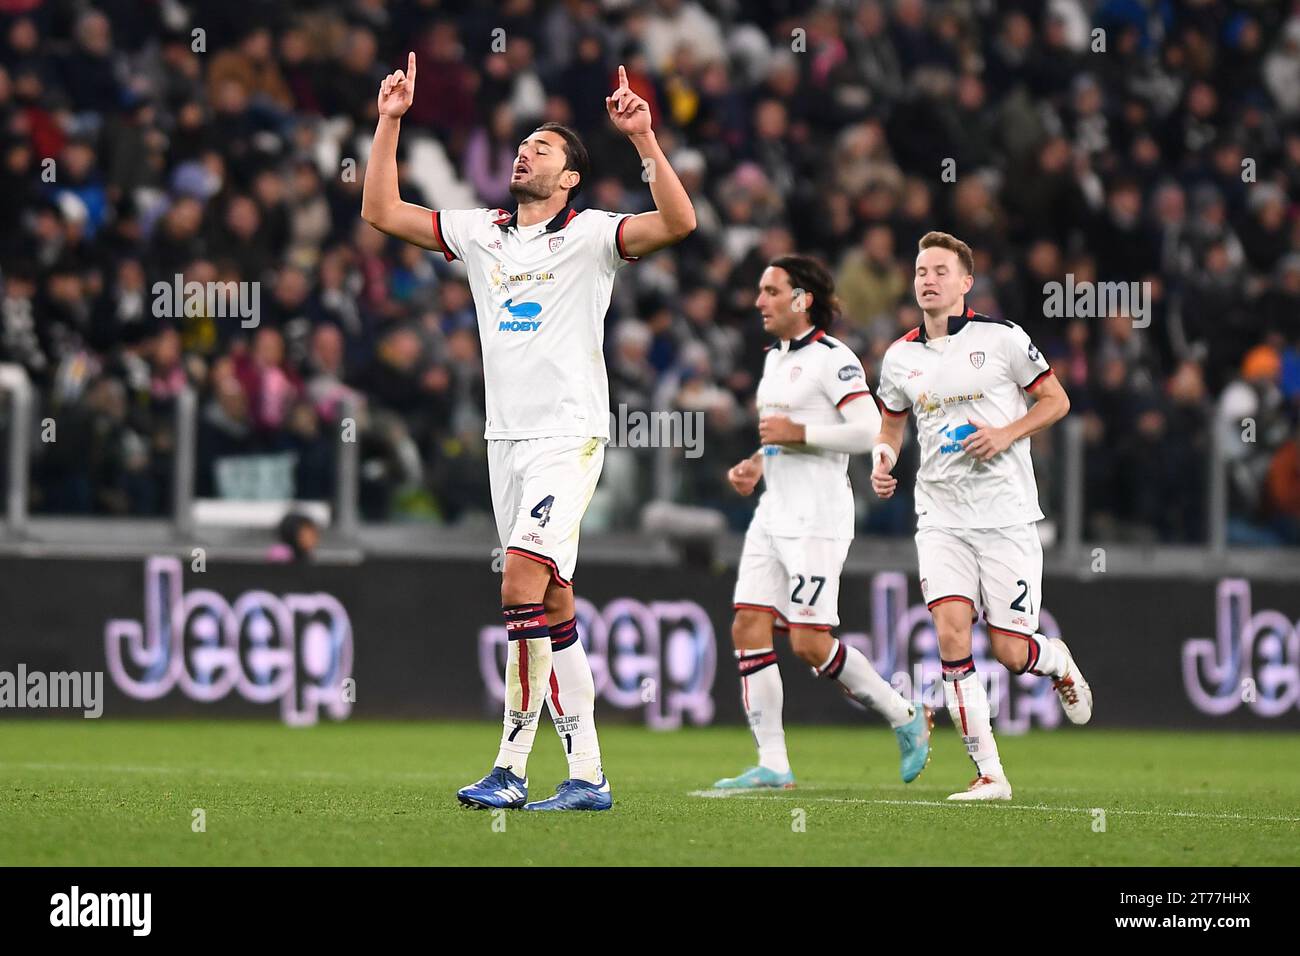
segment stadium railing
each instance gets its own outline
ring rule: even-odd
[[[266,556],[269,528],[290,508],[305,508],[326,521],[320,556],[325,561],[355,561],[364,553],[487,557],[498,545],[488,523],[462,528],[364,522],[359,519],[360,448],[358,442],[342,442],[336,465],[335,499],[331,502],[261,502],[259,507],[208,507],[194,496],[199,402],[193,390],[183,390],[176,404],[176,459],[172,516],[162,519],[31,516],[28,509],[34,393],[23,367],[0,364],[0,398],[8,402],[5,481],[5,516],[0,553],[50,554],[178,552],[199,544],[236,559],[255,560]],[[1227,573],[1300,580],[1300,566],[1293,549],[1228,547],[1228,503],[1227,466],[1220,436],[1213,432],[1207,499],[1209,535],[1206,546],[1140,545],[1084,540],[1085,493],[1084,468],[1086,451],[1083,422],[1068,419],[1062,431],[1064,464],[1055,535],[1045,552],[1048,566],[1058,571],[1087,574],[1101,547],[1106,553],[1107,571],[1122,576],[1176,572],[1206,577]],[[681,538],[649,521],[637,532],[584,535],[584,553],[599,561],[601,554],[625,558],[631,552],[647,564],[672,564],[686,560]],[[856,567],[914,569],[915,558],[908,540],[859,536],[848,561]],[[685,458],[671,449],[661,447],[653,457],[654,505],[670,499]],[[721,532],[711,547],[713,559],[732,564],[738,559],[741,535]],[[355,419],[360,412],[359,399],[351,397],[343,413]],[[697,535],[689,543],[698,552]]]
[[[5,537],[10,538],[21,538],[26,532],[28,516],[28,476],[29,442],[33,400],[33,390],[25,370],[17,364],[0,364],[0,391],[9,401],[7,460]]]

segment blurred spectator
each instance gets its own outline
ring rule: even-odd
[[[270,30],[260,25],[251,25],[235,47],[230,47],[215,53],[208,68],[207,82],[209,97],[214,99],[230,84],[237,86],[246,100],[269,111],[287,112],[294,104],[293,96],[280,71],[279,61],[274,55],[273,39]]]
[[[198,493],[227,492],[271,461],[294,495],[329,496],[343,407],[356,409],[364,516],[479,520],[488,509],[477,316],[461,266],[375,232],[357,216],[379,80],[416,51],[419,94],[406,120],[398,171],[409,202],[512,207],[507,178],[519,137],[543,118],[574,124],[586,138],[596,172],[577,204],[631,213],[651,208],[637,153],[609,128],[604,103],[620,63],[651,109],[657,136],[695,203],[700,228],[686,242],[621,271],[607,323],[611,407],[700,412],[708,426],[703,459],[676,459],[669,486],[655,482],[640,448],[607,459],[636,496],[608,496],[600,521],[631,528],[646,497],[665,489],[682,501],[719,507],[739,524],[749,506],[726,488],[721,471],[754,448],[753,395],[767,342],[753,308],[757,280],[770,258],[798,248],[835,267],[844,314],[834,328],[875,375],[885,347],[920,321],[909,290],[916,240],[931,227],[953,231],[976,247],[977,277],[967,304],[1023,325],[1055,363],[1085,426],[1088,534],[1170,542],[1205,538],[1205,460],[1216,440],[1229,456],[1233,541],[1274,543],[1287,537],[1294,438],[1287,423],[1300,404],[1300,20],[1285,4],[1238,4],[1226,21],[1211,4],[928,4],[921,2],[708,4],[692,0],[511,5],[499,18],[509,42],[493,45],[493,21],[471,5],[312,2],[264,18],[238,6],[19,4],[0,24],[0,361],[21,364],[36,385],[40,417],[57,416],[61,442],[37,451],[32,505],[40,511],[160,515],[170,504],[176,398],[186,386],[198,392]],[[1046,316],[1044,286],[1070,282],[1140,282],[1149,321],[1135,328],[1134,314]],[[883,506],[859,483],[864,528],[905,535],[913,520],[903,495]],[[208,295],[218,284],[258,293],[258,325],[247,327]],[[1107,57],[1087,56],[1093,27],[1107,28]],[[1055,435],[1033,444],[1033,455],[1061,457]],[[1062,485],[1054,468],[1040,468],[1050,495]],[[909,445],[898,472],[916,468]]]
[[[850,321],[865,325],[879,316],[890,312],[901,298],[909,293],[911,286],[909,274],[902,269],[895,254],[893,232],[883,224],[869,227],[860,246],[847,253],[836,277],[836,291],[841,301],[844,314]]]
[[[473,186],[481,203],[489,207],[511,207],[509,187],[511,174],[518,147],[514,114],[510,105],[502,101],[493,108],[486,123],[476,128],[470,137],[466,150],[465,175]]]
[[[1296,425],[1288,439],[1279,446],[1272,459],[1268,470],[1265,492],[1265,502],[1266,512],[1283,543],[1291,545],[1300,545],[1300,425]]]
[[[1245,355],[1238,377],[1228,384],[1219,399],[1216,424],[1224,458],[1227,463],[1233,520],[1230,526],[1230,535],[1248,544],[1255,540],[1257,530],[1253,526],[1264,514],[1262,498],[1271,457],[1287,433],[1286,409],[1279,385],[1282,368],[1281,358],[1273,347],[1261,344]]]
[[[284,516],[277,529],[278,543],[268,552],[268,558],[273,561],[288,561],[305,562],[312,559],[320,541],[320,530],[316,523],[308,516],[299,512],[290,512]]]

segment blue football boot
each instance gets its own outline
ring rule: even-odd
[[[555,795],[549,798],[524,805],[523,809],[527,811],[573,811],[577,810],[596,811],[609,810],[612,805],[611,789],[607,778],[602,773],[602,779],[598,784],[574,778],[567,779],[558,786]]]
[[[527,780],[516,775],[508,769],[497,766],[487,775],[479,781],[460,789],[457,793],[458,800],[466,806],[478,809],[521,808],[527,800]]]

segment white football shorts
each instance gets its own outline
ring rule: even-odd
[[[974,529],[921,528],[916,533],[922,596],[930,610],[946,601],[964,601],[976,615],[982,609],[986,621],[991,627],[1023,636],[1036,634],[1042,598],[1041,589],[1043,554],[1036,524],[1028,523],[1000,528]]]
[[[596,489],[604,459],[605,443],[601,438],[547,437],[533,439],[488,441],[488,463],[494,514],[502,547],[550,566],[555,581],[569,588],[576,564],[581,520]]]
[[[751,521],[744,542],[733,599],[735,610],[757,610],[772,613],[778,627],[805,627],[827,630],[839,625],[838,598],[841,571],[852,540],[814,537],[779,537],[770,535],[755,521]]]

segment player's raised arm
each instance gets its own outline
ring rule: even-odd
[[[379,118],[365,173],[361,214],[364,220],[382,232],[431,250],[444,251],[435,234],[432,211],[422,206],[402,201],[399,192],[396,154],[401,118],[413,103],[416,73],[416,55],[412,51],[408,56],[408,69],[390,74],[382,81],[378,97]]]
[[[690,199],[659,145],[652,129],[648,104],[628,88],[626,69],[619,65],[619,86],[606,100],[607,111],[615,127],[633,143],[649,172],[648,180],[657,211],[638,214],[628,219],[622,233],[623,244],[628,257],[637,258],[680,241],[696,229],[696,215]]]

